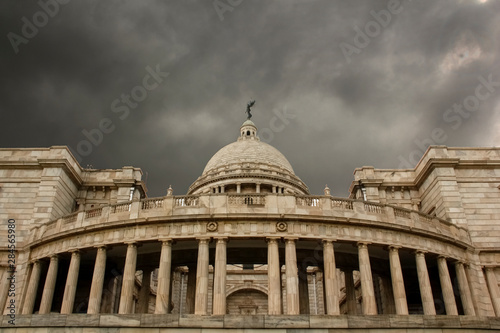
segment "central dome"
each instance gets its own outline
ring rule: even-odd
[[[233,192],[241,193],[256,192],[309,194],[307,187],[296,175],[291,165],[284,155],[272,146],[261,141],[257,135],[257,128],[251,120],[247,120],[241,126],[238,140],[220,149],[208,162],[201,176],[190,187],[188,194]]]
[[[213,170],[214,170],[234,164],[249,163],[272,166],[280,168],[294,174],[294,170],[284,155],[275,148],[268,144],[257,140],[240,140],[224,147],[217,152],[210,160],[207,164],[203,172],[203,176]]]

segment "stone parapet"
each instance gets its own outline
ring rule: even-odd
[[[243,218],[251,216],[257,219],[281,219],[308,220],[312,222],[330,223],[387,228],[423,235],[465,248],[470,246],[470,238],[466,229],[441,219],[406,209],[377,203],[325,196],[300,196],[276,194],[214,194],[195,196],[172,196],[145,199],[138,202],[126,202],[71,214],[33,228],[30,239],[30,245],[35,246],[51,240],[90,230],[101,230],[107,228],[125,227],[128,223],[132,225],[149,224],[155,221],[168,221],[172,222],[195,218],[201,220],[211,218]]]

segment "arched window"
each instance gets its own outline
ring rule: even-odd
[[[247,132],[247,136],[250,136],[250,133],[252,132],[248,131]]]

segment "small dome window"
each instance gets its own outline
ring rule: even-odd
[[[247,136],[250,136],[251,132],[249,131],[247,131]]]

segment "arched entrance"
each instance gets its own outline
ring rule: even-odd
[[[241,289],[230,294],[227,298],[227,314],[244,315],[266,315],[268,312],[268,296],[263,292],[259,290],[255,289]]]

